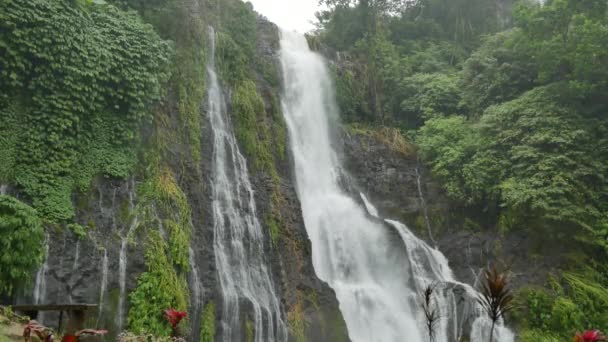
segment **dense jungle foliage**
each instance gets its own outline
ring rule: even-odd
[[[418,146],[419,152],[459,210],[481,212],[487,229],[523,233],[547,245],[567,245],[569,261],[542,287],[529,287],[517,292],[518,307],[508,319],[518,325],[523,341],[569,341],[575,331],[597,328],[608,331],[608,56],[608,2],[604,0],[546,0],[542,5],[532,0],[320,0],[325,9],[318,16],[318,29],[310,37],[311,45],[337,52],[334,65],[338,100],[345,123],[397,128]],[[216,28],[218,70],[224,86],[230,89],[236,135],[254,171],[266,174],[272,186],[271,207],[265,221],[273,244],[281,237],[282,221],[278,208],[283,200],[276,165],[285,159],[285,129],[277,96],[281,82],[276,67],[255,58],[258,34],[252,5],[236,0],[0,0],[0,187],[10,185],[10,195],[0,194],[0,295],[9,295],[26,283],[44,258],[44,232],[69,229],[82,238],[90,228],[76,219],[77,196],[89,192],[96,177],[124,180],[139,177],[138,206],[123,218],[127,223],[139,218],[137,229],[146,233],[145,269],[129,299],[128,328],[138,333],[171,334],[161,312],[168,307],[185,310],[189,301],[185,277],[189,267],[188,250],[192,233],[191,211],[177,171],[191,167],[201,172],[201,104],[204,100],[209,24]],[[204,342],[215,340],[215,303],[206,302],[202,311],[199,335]],[[302,331],[302,320],[293,319],[292,330]],[[158,234],[160,225],[166,228],[167,237]]]
[[[184,174],[201,174],[203,124],[201,110],[205,97],[210,25],[216,30],[218,68],[223,86],[234,91],[235,125],[237,136],[254,170],[268,174],[273,181],[272,207],[266,221],[273,244],[281,231],[281,218],[276,208],[281,200],[275,163],[284,158],[286,134],[276,97],[268,107],[259,88],[258,75],[278,94],[279,78],[276,68],[256,59],[257,17],[251,5],[238,0],[73,0],[59,1],[37,0],[1,0],[0,5],[0,201],[0,296],[14,294],[14,289],[26,286],[44,259],[44,230],[52,233],[70,230],[80,238],[86,238],[90,226],[77,216],[79,199],[93,191],[97,177],[135,183],[136,206],[122,210],[117,220],[130,228],[127,237],[129,245],[144,243],[146,272],[139,276],[136,288],[130,294],[126,329],[137,333],[167,336],[172,332],[162,313],[167,308],[187,310],[189,302],[186,275],[190,268],[188,254],[192,232],[192,209],[183,188]],[[213,341],[215,333],[215,305],[209,301],[201,314],[200,335],[204,341]],[[140,243],[136,236],[146,236]]]
[[[318,29],[309,41],[339,52],[335,70],[337,93],[343,120],[352,123],[398,127],[417,144],[420,153],[457,207],[479,211],[502,232],[518,231],[547,244],[568,244],[572,261],[561,274],[556,274],[548,289],[527,289],[522,292],[522,302],[515,317],[525,331],[524,341],[545,341],[571,339],[574,331],[589,328],[608,329],[606,254],[608,250],[608,103],[608,2],[604,0],[548,0],[544,2],[499,0],[323,0],[326,10],[318,14]]]

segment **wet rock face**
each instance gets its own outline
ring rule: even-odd
[[[296,189],[292,158],[290,154],[289,141],[285,142],[287,156],[275,156],[280,183],[278,192],[281,198],[279,210],[281,221],[279,237],[274,245],[267,234],[265,247],[273,272],[275,286],[280,295],[285,314],[285,319],[292,329],[294,324],[302,323],[304,327],[304,337],[309,341],[348,341],[348,336],[335,294],[329,286],[316,277],[312,264],[311,247],[306,230]],[[281,70],[279,57],[280,41],[278,26],[260,17],[258,21],[258,40],[257,53],[263,62],[274,67],[277,71]],[[251,179],[254,185],[256,202],[263,228],[268,231],[269,227],[262,221],[270,215],[273,191],[273,182],[270,176],[264,172],[257,172],[250,167]],[[267,112],[272,110],[272,95],[278,97],[280,83],[272,84],[261,75],[257,75],[258,89],[265,99]],[[290,340],[296,340],[296,333],[291,329]]]
[[[521,231],[512,231],[505,234],[498,233],[495,222],[480,219],[480,210],[467,209],[449,200],[437,181],[433,179],[427,167],[417,159],[415,151],[409,154],[392,148],[390,144],[380,139],[372,133],[359,130],[343,129],[340,135],[342,139],[342,155],[345,167],[357,186],[350,190],[356,193],[363,192],[378,209],[381,216],[396,219],[405,223],[421,238],[431,244],[436,244],[449,261],[450,266],[458,280],[475,286],[483,269],[495,262],[511,271],[513,288],[534,284],[543,285],[552,270],[563,262],[562,253],[554,248],[550,250],[541,250],[542,246],[530,240],[526,233]],[[429,226],[434,238],[434,243],[429,236]]]
[[[381,141],[371,132],[354,132],[348,128],[341,131],[342,143],[342,156],[346,170],[352,176],[360,191],[364,193],[378,209],[381,216],[405,222],[418,233],[426,229],[423,204],[419,195],[418,180],[420,180],[420,188],[425,198],[433,199],[425,201],[428,212],[438,211],[447,207],[447,202],[442,197],[438,185],[430,180],[427,169],[420,164],[414,151],[404,151],[393,148],[385,142]],[[418,234],[422,238],[428,241],[428,235]]]
[[[137,287],[137,279],[145,270],[145,231],[137,228],[128,243],[123,244],[135,217],[134,209],[138,203],[136,190],[145,180],[134,177],[128,180],[116,180],[99,177],[87,194],[74,195],[74,202],[77,209],[76,222],[87,228],[87,237],[79,238],[70,229],[49,227],[49,250],[46,271],[40,273],[38,281],[31,289],[24,289],[22,294],[16,301],[20,303],[33,303],[36,289],[39,303],[85,303],[100,304],[99,308],[90,312],[86,326],[109,329],[112,336],[127,325],[129,294]],[[285,321],[304,324],[304,334],[310,341],[348,341],[347,333],[334,292],[315,276],[311,260],[311,250],[295,189],[291,158],[278,158],[277,168],[280,178],[281,205],[279,209],[282,220],[280,237],[274,246],[271,242],[269,231],[265,219],[271,212],[273,185],[271,177],[250,167],[250,177],[254,186],[256,203],[265,234],[265,254],[272,271],[274,284],[280,296]],[[190,326],[193,336],[198,337],[201,310],[210,302],[215,302],[217,326],[221,317],[222,301],[213,251],[213,216],[211,210],[213,135],[208,119],[205,100],[201,106],[203,136],[201,140],[202,162],[195,166],[188,148],[176,139],[168,147],[169,155],[165,161],[173,172],[180,188],[184,191],[192,210],[193,233],[191,243],[195,263],[203,288],[199,308],[192,308]],[[257,51],[260,59],[280,70],[278,57],[279,45],[279,33],[275,25],[261,18],[257,21],[259,37]],[[170,93],[168,103],[164,108],[168,130],[179,131],[179,120],[175,96]],[[270,84],[262,75],[257,75],[258,87],[270,110],[273,95],[278,97],[276,84]],[[44,323],[54,327],[58,322],[57,312],[40,315]],[[195,297],[191,273],[189,279],[191,301]],[[247,317],[247,305],[243,305],[242,316]],[[292,331],[290,340],[297,339]],[[145,137],[153,132],[144,132]],[[121,268],[121,255],[124,261]]]
[[[36,302],[36,296],[39,304],[64,304],[77,303],[98,304],[99,308],[88,313],[87,327],[103,327],[114,331],[119,326],[125,322],[128,308],[127,293],[135,287],[137,276],[144,271],[144,247],[136,231],[131,243],[127,244],[124,250],[126,269],[124,276],[125,291],[122,316],[119,309],[121,281],[120,262],[122,242],[133,222],[132,209],[136,202],[135,194],[136,180],[122,181],[98,178],[89,194],[77,196],[77,222],[87,229],[88,233],[86,237],[78,237],[69,228],[47,227],[49,248],[46,269],[38,272],[33,289],[25,289],[16,302],[30,304]],[[38,318],[45,324],[56,326],[58,318],[58,312],[41,313]],[[104,254],[108,260],[104,265]]]

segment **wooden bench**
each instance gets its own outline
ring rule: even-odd
[[[63,313],[66,312],[68,316],[68,321],[65,333],[72,334],[83,329],[87,312],[96,308],[97,308],[97,304],[47,304],[41,305],[38,304],[34,305],[13,305],[11,309],[15,312],[20,312],[31,317],[37,317],[39,311],[59,311],[59,319],[57,329],[59,333],[62,327]]]

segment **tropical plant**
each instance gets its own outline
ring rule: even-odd
[[[503,318],[505,314],[513,308],[512,302],[514,298],[511,291],[508,287],[509,279],[506,274],[499,272],[494,265],[484,272],[484,279],[481,285],[479,301],[492,323],[490,333],[489,342],[493,341],[494,332],[496,324]]]
[[[422,307],[425,317],[425,321],[428,334],[429,338],[429,342],[435,342],[435,334],[436,326],[439,322],[440,318],[440,313],[438,309],[436,304],[433,300],[433,295],[436,288],[436,284],[429,284],[424,290],[422,296]]]
[[[11,295],[16,287],[26,284],[31,278],[31,273],[42,263],[44,256],[44,231],[42,223],[34,209],[12,197],[0,194],[0,294],[6,294]]]
[[[575,335],[574,342],[593,342],[608,341],[608,338],[602,333],[598,330],[591,330],[583,333],[578,333]]]

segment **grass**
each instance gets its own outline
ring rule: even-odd
[[[383,144],[393,151],[401,154],[405,156],[410,156],[415,155],[416,151],[415,147],[401,132],[398,128],[382,126],[375,127],[354,123],[346,126],[346,131],[351,134],[367,136],[372,138]]]

